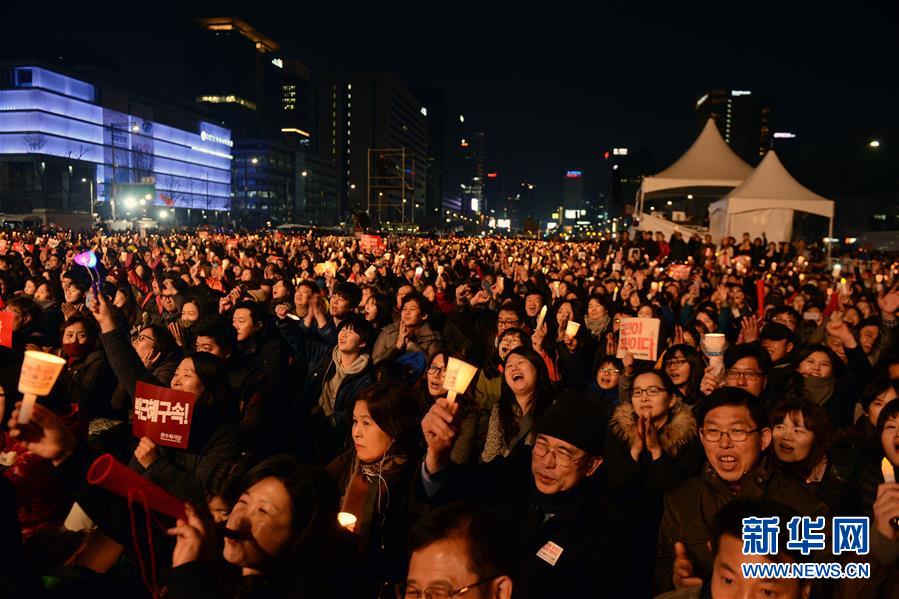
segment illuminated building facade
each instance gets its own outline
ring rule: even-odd
[[[0,69],[0,210],[9,215],[52,211],[97,213],[104,218],[151,217],[181,223],[226,220],[224,213],[231,209],[231,169],[233,144],[230,129],[205,121],[186,104],[172,103],[102,82],[92,82],[75,72],[34,64],[1,64]],[[140,189],[140,198],[133,194],[134,189]]]

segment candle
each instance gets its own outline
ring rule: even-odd
[[[538,316],[536,325],[536,329],[539,330],[543,323],[547,313],[547,307],[545,304],[541,309]]]
[[[577,334],[580,328],[580,324],[574,321],[570,321],[567,323],[565,335],[569,338],[574,338]]]
[[[451,404],[455,401],[457,394],[464,394],[477,371],[477,367],[451,356],[447,361],[446,372],[443,383],[444,389],[448,391],[447,399]]]
[[[881,469],[885,484],[886,483],[895,483],[895,474],[894,467],[886,457],[882,459],[881,465]]]
[[[615,301],[617,300],[617,296],[619,291],[619,287],[616,285],[614,290],[613,297],[613,301]]]
[[[48,395],[66,362],[63,358],[43,352],[30,350],[25,352],[18,386],[18,391],[24,395],[18,418],[19,423],[24,424],[29,422],[37,396],[44,396]]]
[[[357,517],[349,512],[339,512],[337,516],[338,521],[339,525],[353,533],[355,525],[357,521]]]

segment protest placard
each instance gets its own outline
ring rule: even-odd
[[[191,424],[193,419],[196,398],[195,394],[141,382],[136,384],[132,430],[135,437],[149,437],[155,444],[184,449],[188,446]]]
[[[0,346],[12,348],[13,318],[13,313],[6,311],[0,312]]]
[[[630,352],[635,359],[655,361],[659,355],[657,346],[660,320],[655,318],[625,318],[621,320],[617,357],[622,358],[625,352]]]

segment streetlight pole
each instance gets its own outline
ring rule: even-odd
[[[89,197],[90,209],[91,221],[92,227],[95,223],[94,198],[94,184],[93,177],[89,178],[82,178],[82,183],[86,182],[89,183]]]

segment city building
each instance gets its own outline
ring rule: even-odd
[[[316,129],[320,154],[334,162],[336,170],[337,212],[341,220],[359,212],[368,212],[375,227],[417,228],[424,223],[428,177],[428,123],[427,108],[400,82],[390,73],[383,71],[344,71],[324,74],[317,88],[317,117]]]
[[[742,158],[751,164],[757,164],[771,146],[772,138],[770,101],[748,90],[730,90],[719,89],[708,91],[697,100],[696,105],[699,127],[704,126],[708,118],[713,118],[728,145]]]
[[[563,213],[560,217],[564,226],[573,226],[582,216],[586,212],[584,208],[584,181],[582,169],[568,169],[563,176]]]
[[[604,161],[607,166],[607,173],[609,185],[607,194],[602,194],[605,201],[604,211],[606,218],[628,216],[633,213],[637,194],[644,177],[655,170],[652,153],[645,149],[634,149],[626,147],[613,147],[603,152]]]
[[[189,70],[194,98],[219,120],[229,125],[234,134],[236,158],[233,179],[235,221],[244,226],[290,223],[336,224],[336,212],[314,208],[307,214],[304,207],[320,206],[322,196],[333,205],[335,182],[324,179],[336,170],[312,155],[317,149],[312,140],[313,123],[315,118],[313,77],[310,69],[300,61],[286,55],[282,46],[243,20],[231,17],[197,19],[189,43],[192,58]],[[313,179],[308,179],[307,163],[315,163]],[[315,194],[315,198],[304,198],[306,191]],[[307,172],[307,180],[301,180],[304,168]]]
[[[143,89],[99,70],[81,72],[29,61],[0,64],[0,205],[4,214],[42,214],[64,223],[63,215],[96,214],[104,218],[131,218],[148,217],[174,223],[226,222],[231,205],[231,171],[233,143],[230,130],[209,121],[191,104]]]
[[[485,134],[481,132],[472,132],[460,140],[460,147],[463,163],[463,179],[461,185],[462,196],[461,213],[473,217],[482,213],[484,206],[484,188],[486,176],[485,159]]]
[[[448,139],[446,135],[447,121],[446,94],[444,90],[432,90],[413,90],[413,94],[420,100],[426,111],[427,123],[427,174],[424,219],[423,224],[429,228],[442,227],[444,220],[442,216],[444,208],[445,180],[445,170],[444,159],[447,149],[445,145]]]

